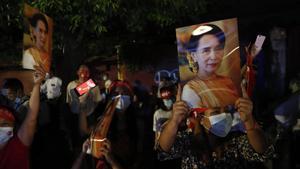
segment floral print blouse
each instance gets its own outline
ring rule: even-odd
[[[257,166],[260,162],[264,162],[269,159],[273,158],[274,154],[274,147],[271,145],[267,148],[265,152],[261,154],[257,153],[252,147],[249,142],[246,134],[238,135],[229,139],[224,147],[223,155],[218,157],[215,152],[211,153],[209,160],[202,160],[199,154],[195,153],[191,148],[191,141],[194,136],[191,132],[185,131],[180,131],[177,133],[177,137],[174,144],[171,149],[168,153],[164,152],[159,147],[160,153],[160,157],[162,160],[163,156],[167,159],[172,158],[172,156],[176,156],[180,155],[182,159],[181,169],[240,169],[257,168]]]

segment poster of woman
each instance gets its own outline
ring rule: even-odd
[[[204,23],[180,28],[176,29],[176,34],[178,47],[179,69],[181,82],[185,83],[183,90],[182,97],[191,107],[224,107],[233,104],[240,94],[240,81],[241,77],[240,70],[240,59],[238,35],[237,18]]]
[[[52,41],[53,23],[52,19],[46,15],[42,13],[37,9],[33,8],[26,4],[24,6],[24,21],[25,25],[24,27],[23,46],[23,50],[22,67],[26,69],[34,69],[34,65],[38,65],[43,66],[45,70],[50,71],[52,48]]]

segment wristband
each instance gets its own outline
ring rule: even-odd
[[[260,129],[260,127],[256,121],[255,121],[252,127],[248,128],[245,127],[246,131],[252,131],[258,129]]]

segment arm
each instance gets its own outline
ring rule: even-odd
[[[79,97],[80,106],[79,119],[79,125],[80,131],[83,135],[87,135],[90,134],[91,130],[92,129],[88,127],[87,116],[87,111],[86,113],[84,108],[83,108],[85,104],[87,98],[89,94],[89,92],[85,94],[84,95]]]
[[[89,93],[89,98],[87,98],[86,103],[87,108],[86,106],[86,108],[88,115],[89,115],[94,112],[99,103],[103,100],[103,98],[101,94],[98,86],[96,86],[96,87],[90,90]]]
[[[45,77],[46,72],[45,71],[45,70],[40,67],[35,66],[36,69],[34,75],[34,84],[31,96],[29,101],[29,105],[28,112],[17,134],[19,138],[22,142],[24,145],[29,146],[31,145],[34,135],[36,126],[39,109],[40,101],[40,86]]]
[[[242,90],[243,98],[239,98],[236,102],[235,105],[237,109],[240,114],[241,119],[244,123],[245,127],[247,131],[247,135],[249,142],[255,151],[259,153],[263,153],[267,148],[266,144],[266,140],[263,132],[255,121],[253,116],[252,113],[253,106],[251,101],[249,98],[245,88],[242,84],[241,86]]]
[[[176,100],[176,101],[173,105],[173,109],[172,116],[168,122],[167,123],[165,127],[162,131],[160,135],[160,137],[158,141],[160,146],[162,149],[162,150],[167,152],[170,151],[171,148],[173,144],[174,144],[178,129],[180,125],[186,118],[188,114],[189,110],[189,108],[186,102],[182,101],[181,100],[181,88],[179,85]]]
[[[79,126],[81,134],[86,135],[90,134],[91,130],[92,129],[88,126],[86,114],[85,112],[80,111],[79,116]]]
[[[244,123],[247,131],[247,136],[250,143],[256,152],[261,153],[265,152],[266,148],[267,148],[266,144],[266,140],[264,134],[262,130],[255,121],[252,115],[251,118]]]
[[[90,142],[88,138],[83,144],[82,149],[82,151],[76,160],[73,164],[71,169],[80,169],[80,167],[84,158],[86,155],[86,153],[90,145]]]
[[[165,127],[162,131],[159,138],[158,142],[163,151],[168,152],[169,152],[173,144],[174,144],[177,133],[178,127],[179,127],[179,123],[176,122],[176,120],[171,120],[175,118],[171,118],[169,122],[167,123]]]
[[[77,159],[76,160],[73,164],[71,169],[80,169],[82,162],[86,154],[82,152],[81,152]]]
[[[112,169],[123,169],[123,168],[116,160],[113,156],[111,152],[111,145],[110,141],[106,139],[103,143],[103,146],[100,148],[102,149],[100,149],[104,156],[106,160],[110,165]]]
[[[157,144],[158,140],[159,136],[158,138],[159,134],[157,127],[157,118],[158,110],[156,111],[155,112],[153,116],[153,132],[155,132],[155,146]]]

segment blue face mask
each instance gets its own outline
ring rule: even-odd
[[[21,104],[21,98],[17,97],[14,102],[14,109],[17,109]]]
[[[171,99],[163,99],[163,102],[167,109],[170,110],[172,108],[173,102]]]
[[[232,118],[231,114],[227,113],[222,113],[220,114],[207,117],[209,119],[211,126],[208,130],[215,135],[221,137],[226,137],[227,135],[230,131],[232,124]]]
[[[238,112],[235,112],[233,115],[233,117],[232,126],[230,131],[237,131],[246,132],[244,125],[242,121]]]
[[[8,89],[1,89],[1,94],[6,97],[7,97],[8,93]]]
[[[119,95],[113,98],[114,99],[119,98],[118,103],[116,105],[116,109],[121,111],[125,111],[129,106],[131,103],[130,96],[126,95]]]
[[[17,97],[16,96],[15,103],[20,103],[21,102],[21,98]]]

